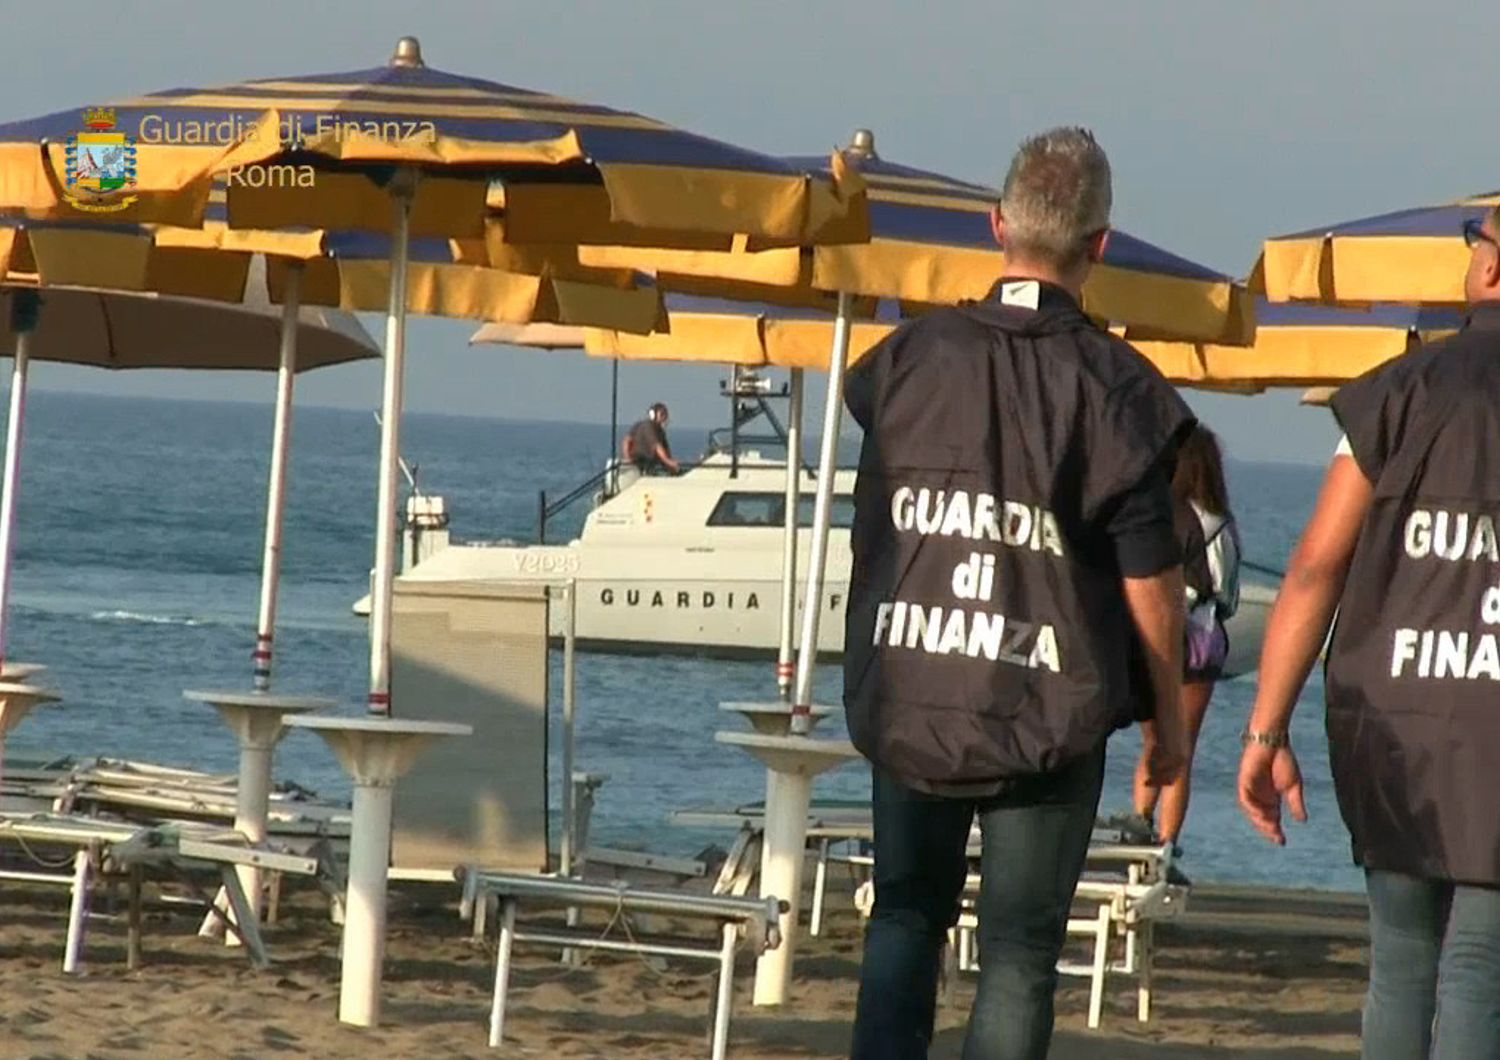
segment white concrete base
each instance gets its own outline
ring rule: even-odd
[[[773,896],[788,903],[788,910],[780,916],[781,945],[762,954],[758,959],[753,1001],[759,1007],[786,1003],[792,976],[805,854],[807,824],[813,777],[860,757],[856,748],[847,741],[814,740],[800,736],[771,736],[758,733],[718,732],[715,741],[744,749],[768,766],[768,779],[760,890],[761,897]]]
[[[725,702],[720,704],[720,710],[741,714],[751,724],[755,732],[768,735],[783,736],[790,734],[792,705],[785,701],[769,701],[765,702]],[[817,723],[833,713],[833,708],[813,704],[810,709],[809,720],[809,731],[816,727]]]
[[[301,716],[286,719],[287,726],[317,731],[355,782],[341,958],[340,1021],[356,1026],[373,1027],[379,1024],[380,986],[385,945],[386,894],[394,785],[431,741],[444,736],[472,735],[471,726],[444,722],[363,717]]]
[[[254,844],[265,840],[272,775],[272,752],[283,734],[283,719],[287,716],[332,708],[337,701],[323,697],[285,696],[255,691],[184,691],[187,700],[213,706],[237,739],[240,751],[234,828]],[[237,872],[251,909],[258,918],[261,914],[262,874],[257,867],[241,865]],[[222,931],[227,945],[238,946],[241,940],[234,932]],[[211,913],[209,918],[221,932],[223,927]],[[200,933],[218,934],[206,925]]]

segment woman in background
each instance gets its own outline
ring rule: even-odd
[[[1239,600],[1240,539],[1228,501],[1221,450],[1214,433],[1199,423],[1181,446],[1172,486],[1177,534],[1182,547],[1187,616],[1185,624],[1184,669],[1182,692],[1183,718],[1187,733],[1187,761],[1177,780],[1161,788],[1149,785],[1145,757],[1138,762],[1134,780],[1135,819],[1131,823],[1137,838],[1176,844],[1188,810],[1193,753],[1212,692],[1228,656],[1228,638],[1224,623],[1235,613]],[[1150,720],[1140,723],[1149,732]]]

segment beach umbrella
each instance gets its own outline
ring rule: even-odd
[[[1131,335],[1130,342],[1176,384],[1252,393],[1267,387],[1335,385],[1356,377],[1415,346],[1449,335],[1462,327],[1463,313],[1455,307],[1381,304],[1360,309],[1262,301],[1255,307],[1256,333],[1253,343],[1243,346],[1159,340],[1146,335]]]
[[[556,248],[588,243],[728,252],[740,241],[791,246],[860,236],[864,204],[857,179],[841,180],[842,161],[833,162],[833,180],[636,115],[428,68],[415,38],[402,38],[389,64],[370,70],[256,81],[207,90],[177,89],[89,108],[82,113],[67,112],[0,127],[0,208],[31,218],[118,215],[118,220],[192,227],[202,224],[213,181],[223,176],[230,229],[366,229],[390,235],[375,556],[371,608],[369,710],[389,717],[390,618],[397,531],[398,451],[411,239],[422,236],[459,240],[483,235],[488,211],[499,210],[511,246],[533,245],[543,273]],[[324,718],[316,726],[357,779],[339,1018],[367,1027],[377,1022],[392,784],[400,770],[432,738],[457,732],[391,719],[380,728]],[[507,273],[526,270],[491,262]]]
[[[396,539],[395,502],[410,238],[421,235],[450,239],[481,236],[492,204],[499,206],[511,243],[555,247],[589,242],[727,251],[738,237],[791,245],[815,241],[825,229],[863,209],[855,185],[812,176],[783,162],[685,132],[646,117],[426,67],[415,38],[403,38],[386,66],[348,72],[268,79],[208,89],[174,89],[0,126],[0,209],[33,218],[145,221],[192,228],[203,222],[215,180],[224,182],[228,226],[233,229],[371,229],[390,233],[377,540],[371,618],[370,708],[378,714],[389,710],[389,622]]]
[[[0,658],[4,660],[16,506],[29,366],[32,361],[57,361],[117,369],[154,368],[278,370],[279,379],[262,603],[262,632],[267,635],[274,615],[285,448],[293,372],[376,356],[378,351],[364,330],[349,315],[324,309],[299,309],[294,301],[275,308],[262,297],[234,306],[211,301],[78,287],[38,288],[7,286],[3,291],[6,307],[0,354],[13,357],[3,484],[0,488]],[[294,336],[302,349],[296,362],[288,359],[286,335]]]
[[[1265,240],[1250,283],[1272,301],[1312,301],[1331,304],[1407,303],[1429,305],[1462,305],[1465,301],[1463,282],[1469,257],[1462,230],[1465,223],[1480,220],[1500,202],[1500,192],[1493,192],[1443,204],[1422,206],[1324,226]]]
[[[108,368],[275,369],[281,373],[276,416],[278,454],[284,454],[291,372],[375,356],[374,343],[351,316],[326,310],[299,310],[294,302],[277,308],[263,300],[235,306],[214,302],[79,287],[39,288],[10,284],[1,288],[0,353],[12,359],[4,470],[0,490],[0,659],[4,659],[13,561],[15,523],[29,367],[32,361],[60,361]],[[274,616],[283,474],[274,458],[261,601],[262,630]],[[300,364],[288,364],[280,337],[295,333],[304,348]]]

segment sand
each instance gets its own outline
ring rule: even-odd
[[[646,1058],[705,1057],[712,970],[700,963],[653,967],[641,959],[595,953],[576,970],[559,964],[555,952],[520,949],[504,1050],[492,1053],[485,1045],[493,957],[455,916],[452,890],[404,891],[394,896],[381,1028],[363,1032],[337,1023],[338,929],[328,921],[326,901],[313,890],[289,895],[279,922],[266,928],[274,965],[257,973],[240,953],[196,936],[197,919],[184,908],[152,905],[147,916],[143,966],[126,971],[123,921],[95,921],[90,928],[85,975],[66,977],[60,969],[66,912],[64,892],[6,885],[0,956],[0,1057],[51,1058],[475,1057]],[[1066,978],[1058,998],[1058,1032],[1052,1056],[1069,1060],[1211,1057],[1317,1058],[1355,1055],[1365,966],[1362,911],[1353,901],[1205,889],[1186,919],[1159,932],[1157,1005],[1150,1024],[1135,1023],[1133,982],[1115,980],[1100,1031],[1086,1030],[1087,981]],[[846,902],[834,899],[825,938],[803,940],[797,968],[796,1004],[784,1010],[755,1009],[750,1003],[751,959],[743,957],[736,990],[731,1056],[757,1060],[846,1056],[859,956],[859,920]],[[957,1058],[974,977],[962,976],[952,1004],[943,1009],[932,1057]]]

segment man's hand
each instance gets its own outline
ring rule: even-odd
[[[1294,818],[1300,822],[1307,821],[1300,770],[1295,755],[1290,747],[1272,748],[1256,743],[1248,743],[1243,752],[1238,777],[1238,797],[1241,808],[1252,825],[1276,845],[1285,845],[1286,838],[1282,828],[1282,806],[1284,798]]]
[[[1143,727],[1143,739],[1147,769],[1146,783],[1151,787],[1160,788],[1171,784],[1181,775],[1187,764],[1187,743],[1185,735],[1179,726],[1168,726],[1165,731],[1159,723]]]

